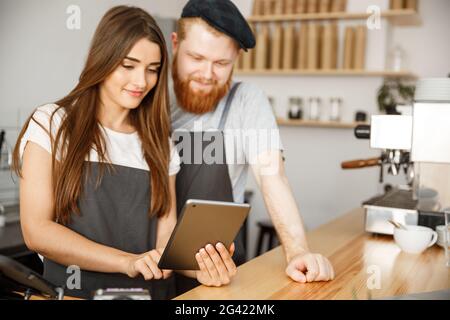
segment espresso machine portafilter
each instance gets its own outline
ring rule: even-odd
[[[406,181],[408,185],[412,186],[414,177],[414,166],[410,159],[410,149],[411,139],[409,135],[411,131],[411,116],[385,115],[377,115],[371,117],[371,125],[359,125],[355,128],[354,133],[356,138],[370,140],[371,148],[380,149],[381,153],[380,157],[348,161],[341,163],[342,169],[357,169],[367,167],[380,166],[380,174],[379,183],[384,183],[384,177],[385,167],[387,167],[387,173],[391,175],[396,176],[403,172],[406,177]]]

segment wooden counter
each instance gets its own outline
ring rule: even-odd
[[[355,209],[349,213],[307,234],[309,245],[314,252],[320,252],[329,258],[336,271],[336,277],[334,281],[303,284],[295,283],[288,278],[285,273],[286,264],[282,248],[278,247],[254,259],[239,267],[237,275],[229,286],[218,288],[200,286],[176,298],[180,300],[187,299],[221,299],[225,300],[244,299],[292,299],[362,299],[390,297],[407,294],[441,290],[450,288],[450,268],[445,267],[445,256],[444,251],[441,247],[433,246],[420,255],[414,255],[403,253],[395,244],[392,236],[371,235],[364,231],[364,216],[363,209]],[[380,276],[380,288],[369,290],[367,283],[377,284],[371,281],[376,277],[377,272]]]

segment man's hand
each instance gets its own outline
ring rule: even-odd
[[[308,282],[321,281],[329,281],[334,279],[335,275],[333,267],[327,258],[319,254],[307,252],[307,253],[300,254],[293,257],[288,264],[286,270],[286,274],[292,279],[297,282],[304,283]]]
[[[237,272],[237,268],[232,258],[235,249],[234,242],[230,248],[230,252],[222,243],[218,243],[214,249],[213,245],[209,244],[198,252],[195,257],[201,270],[196,271],[196,278],[202,285],[219,287],[231,283],[231,278],[235,276]]]

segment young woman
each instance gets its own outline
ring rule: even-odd
[[[118,6],[108,11],[102,19],[95,33],[84,69],[81,74],[78,85],[65,97],[55,103],[39,107],[28,120],[21,131],[14,153],[14,166],[20,178],[20,209],[22,231],[28,248],[44,256],[44,276],[53,283],[65,287],[67,295],[86,298],[91,297],[94,290],[101,288],[149,288],[154,300],[173,297],[171,271],[158,269],[157,264],[176,222],[175,176],[179,169],[178,154],[171,143],[167,86],[168,59],[164,38],[153,18],[143,10],[134,7]],[[236,272],[236,267],[231,258],[234,248],[227,249],[220,244],[215,247],[209,245],[196,255],[201,270],[183,272],[203,284],[216,286],[227,284]],[[80,280],[75,276],[80,269]]]

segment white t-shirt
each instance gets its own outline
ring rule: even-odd
[[[149,168],[142,152],[140,139],[137,132],[129,134],[117,132],[102,126],[105,139],[108,160],[113,164],[123,166],[149,171]],[[48,104],[37,108],[33,116],[39,124],[32,120],[30,121],[27,129],[20,142],[20,157],[22,157],[27,142],[30,141],[35,143],[43,148],[51,154],[52,153],[50,135],[49,137],[50,127],[50,118],[52,114],[58,106],[54,104]],[[180,169],[180,159],[171,139],[170,142],[170,154],[169,176],[177,174]],[[51,129],[54,138],[61,124],[65,112],[61,107],[53,117]],[[89,156],[89,161],[94,162],[99,162],[98,154],[92,147]]]

